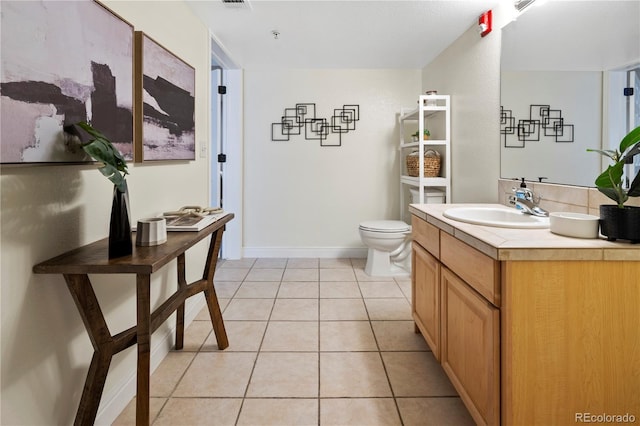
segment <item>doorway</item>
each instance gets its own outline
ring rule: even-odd
[[[211,43],[210,105],[210,161],[209,166],[210,172],[209,193],[210,205],[222,207],[226,211],[234,214],[235,218],[227,224],[223,237],[220,256],[226,259],[238,259],[242,257],[242,147],[242,72],[212,36]]]
[[[211,70],[211,105],[210,109],[211,113],[211,144],[210,169],[211,171],[210,198],[212,206],[224,207],[222,187],[223,175],[222,176],[224,150],[223,145],[224,139],[222,126],[224,110],[224,98],[223,94],[219,93],[224,87],[223,74],[223,70],[221,66],[212,61]]]

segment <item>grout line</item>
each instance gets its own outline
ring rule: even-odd
[[[174,393],[184,378],[187,372],[192,365],[199,353],[199,352],[186,352],[189,353],[193,353],[192,357],[188,364],[171,390],[166,398],[165,402],[155,418],[157,420],[166,406],[168,402],[173,396]],[[173,352],[182,353],[174,350]],[[172,352],[170,350],[169,354]]]
[[[154,418],[150,419],[150,423],[152,424],[156,422],[162,413],[164,409],[167,405],[171,397],[166,397],[165,400],[160,409]],[[156,397],[151,397],[150,395],[150,401],[151,401],[152,398],[158,398]],[[149,403],[150,406],[150,402],[149,401]]]
[[[358,282],[358,286],[361,292],[362,297],[366,312],[369,319],[369,324],[376,343],[377,351],[378,356],[382,364],[385,375],[394,404],[399,419],[402,426],[404,423],[396,398],[395,392],[392,385],[386,365],[379,346],[377,337],[374,330],[370,313],[363,294],[362,293],[362,289],[360,286],[360,282]],[[396,286],[398,285],[393,281]]]
[[[248,390],[250,386],[257,363],[269,326],[271,319],[272,314],[275,307],[276,298],[274,298],[269,315],[267,318],[265,327],[258,349],[257,349],[255,358],[249,377],[242,399],[241,404],[236,417],[235,424],[237,425],[244,406],[245,399],[247,399]],[[281,280],[276,292],[276,296],[279,291],[281,283]],[[254,268],[252,267],[250,271]]]
[[[408,300],[410,306],[410,297],[403,293],[400,283],[395,280],[387,282],[397,285],[404,297],[373,297],[365,298],[362,290],[361,283],[374,282],[366,279],[359,280],[352,259],[348,259],[356,281],[348,281],[357,284],[359,296],[350,298],[338,297],[322,298],[321,293],[320,269],[345,269],[349,268],[322,268],[318,259],[316,268],[303,268],[305,269],[318,269],[318,280],[309,282],[315,282],[318,287],[317,295],[313,297],[296,298],[280,297],[284,277],[291,259],[287,259],[275,293],[274,298],[257,298],[272,300],[272,305],[266,320],[239,319],[228,321],[241,322],[266,322],[257,350],[233,351],[235,353],[250,353],[255,354],[254,362],[242,397],[181,397],[172,395],[198,355],[202,353],[210,353],[203,350],[205,342],[209,339],[213,330],[209,332],[197,350],[193,351],[194,355],[177,382],[170,394],[165,400],[154,420],[158,419],[168,403],[170,399],[190,398],[211,399],[241,399],[240,405],[234,423],[238,424],[246,400],[286,400],[290,399],[317,400],[317,424],[321,426],[322,400],[351,399],[393,399],[396,410],[400,423],[404,424],[397,400],[413,397],[400,397],[395,395],[383,356],[384,352],[426,352],[414,349],[382,351],[379,339],[373,326],[373,322],[408,322],[412,319],[372,319],[370,309],[366,303],[366,299],[403,299]],[[296,396],[284,397],[248,397],[248,390],[256,368],[258,359],[261,353],[305,353],[317,355],[317,397],[300,397]],[[389,388],[392,396],[369,396],[321,397],[321,355],[330,353],[377,353],[383,367]],[[317,349],[308,351],[294,351],[290,350],[272,351],[264,351],[263,347],[269,327],[272,322],[311,322],[317,320]],[[322,351],[322,343],[321,326],[323,322],[362,322],[367,321],[375,342],[375,350],[352,350],[348,351],[342,350]],[[301,320],[297,319],[281,320],[276,320],[272,318],[276,302],[281,299],[286,300],[317,300],[317,314],[315,320]],[[325,320],[321,319],[320,305],[323,300],[361,300],[366,312],[366,319],[333,319]],[[251,272],[265,268],[254,268],[259,261],[255,258],[252,265],[233,293],[222,311],[224,313],[234,300],[241,300],[246,298],[237,297],[240,289]],[[432,398],[446,398],[455,399],[460,397],[454,396],[433,396]]]

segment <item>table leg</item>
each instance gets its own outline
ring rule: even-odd
[[[204,292],[206,301],[208,308],[214,331],[216,335],[217,343],[220,350],[227,348],[229,344],[219,304],[213,283],[214,276],[220,249],[224,227],[216,231],[212,235],[207,258],[203,275],[203,279],[207,282]]]
[[[80,314],[94,349],[94,351],[77,412],[74,424],[79,425],[94,424],[96,416],[114,349],[113,340],[109,330],[88,276],[84,274],[64,274],[66,283]]]
[[[183,349],[184,343],[184,326],[185,308],[185,304],[183,301],[178,307],[176,311],[176,338],[175,349],[178,350]],[[178,293],[182,291],[187,285],[186,280],[186,276],[185,253],[179,255],[177,259],[177,273]]]
[[[149,410],[150,376],[150,275],[146,274],[137,274],[137,348],[138,352],[137,361],[137,382],[136,405],[136,425],[149,425],[150,421]]]

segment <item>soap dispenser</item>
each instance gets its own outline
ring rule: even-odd
[[[525,191],[517,190],[516,191],[514,187],[513,190],[514,188],[515,197],[519,199],[525,199]],[[521,178],[520,188],[525,189],[523,188],[527,188],[526,182],[524,177]],[[515,206],[517,210],[522,210],[522,208],[517,202]]]

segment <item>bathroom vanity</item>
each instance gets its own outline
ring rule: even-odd
[[[575,239],[552,234],[548,229],[515,229],[474,225],[445,218],[442,213],[455,204],[415,204],[410,206],[413,230],[412,277],[412,311],[417,331],[422,334],[462,399],[477,424],[532,425],[573,424],[601,419],[607,422],[640,421],[640,245],[596,239]]]

